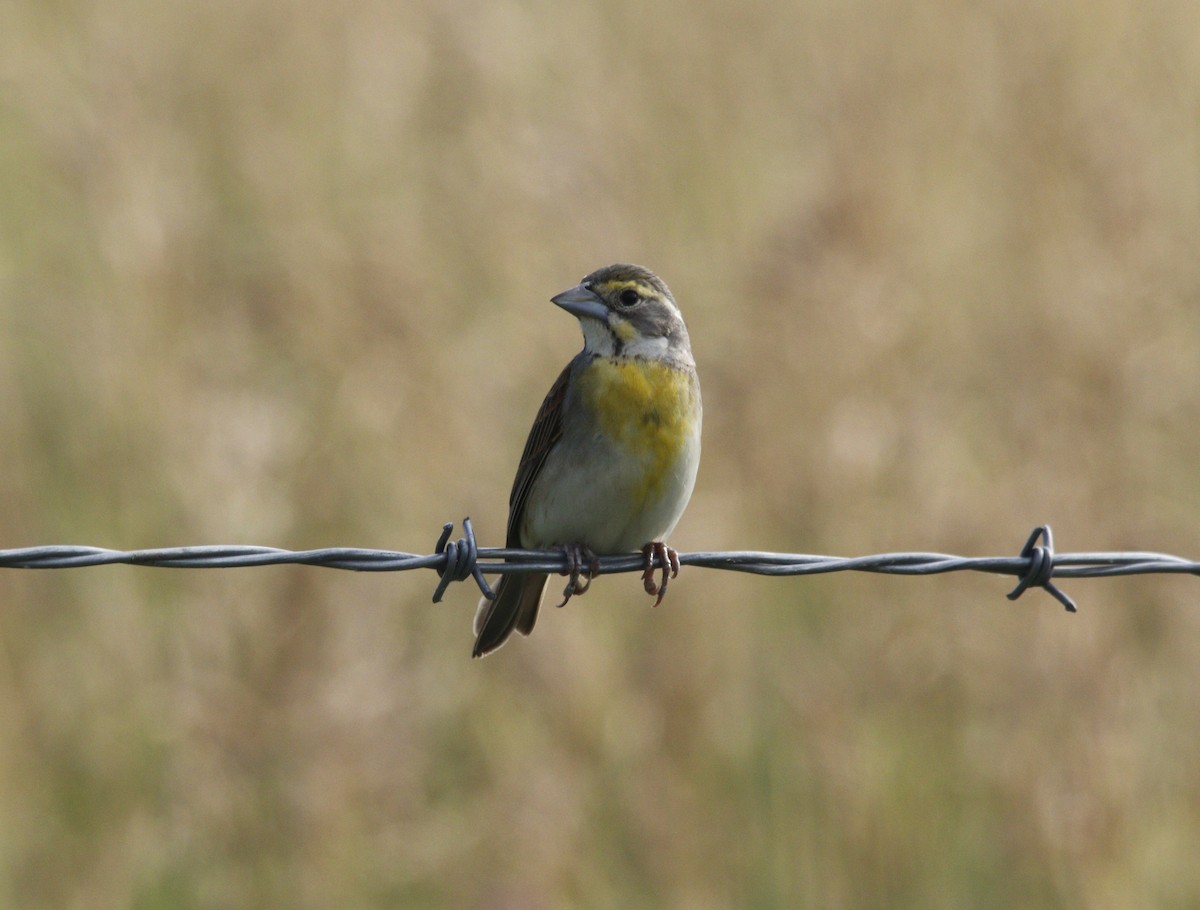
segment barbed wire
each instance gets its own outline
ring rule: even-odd
[[[299,551],[258,546],[212,545],[124,551],[85,546],[51,545],[0,551],[0,568],[57,569],[119,564],[167,568],[233,568],[290,564],[369,572],[403,571],[423,568],[435,570],[440,578],[432,598],[439,603],[450,583],[473,578],[485,597],[495,596],[484,576],[513,573],[569,574],[571,562],[562,551],[478,547],[470,518],[463,520],[464,537],[452,542],[453,523],[445,524],[432,554],[422,555],[395,551],[338,547]],[[1016,557],[966,557],[933,552],[895,552],[856,557],[840,557],[755,551],[699,552],[677,554],[681,565],[778,577],[852,571],[911,576],[967,571],[1014,576],[1018,584],[1007,596],[1014,601],[1031,587],[1043,588],[1071,612],[1077,611],[1073,600],[1054,584],[1054,579],[1152,574],[1200,574],[1200,563],[1171,555],[1153,552],[1094,552],[1055,554],[1050,526],[1036,527]],[[597,574],[612,574],[646,570],[646,558],[641,554],[602,556],[596,561]],[[652,557],[655,568],[662,568],[658,557]]]

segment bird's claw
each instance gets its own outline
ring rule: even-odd
[[[563,600],[556,606],[561,608],[576,594],[582,595],[589,589],[592,579],[599,574],[600,567],[598,557],[589,549],[576,545],[568,545],[563,548],[567,565],[563,574],[569,576],[568,582],[563,591]]]
[[[660,541],[645,544],[642,550],[644,561],[644,571],[642,576],[645,592],[657,598],[652,606],[656,607],[663,601],[668,585],[669,579],[678,576],[680,565],[677,551]],[[655,571],[654,561],[657,556],[662,572],[660,582],[656,584],[654,576]]]

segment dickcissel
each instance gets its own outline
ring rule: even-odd
[[[584,339],[584,349],[565,367],[542,403],[525,446],[510,495],[506,547],[565,550],[570,574],[562,603],[586,589],[597,570],[596,556],[643,550],[645,590],[661,601],[669,577],[679,572],[678,556],[664,542],[685,509],[693,488],[700,456],[702,410],[700,386],[684,320],[666,284],[650,271],[637,265],[615,264],[590,273],[578,285],[552,298],[552,302],[578,318]],[[499,648],[515,630],[527,635],[533,629],[548,578],[546,574],[512,573],[501,576],[494,600],[481,599],[474,622],[475,658]],[[662,568],[661,584],[654,581],[654,556]]]

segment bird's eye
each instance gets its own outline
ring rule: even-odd
[[[618,298],[621,305],[625,307],[631,307],[638,303],[640,298],[637,291],[631,288],[622,291]]]

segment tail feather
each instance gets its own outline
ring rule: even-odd
[[[548,576],[540,574],[505,574],[496,588],[496,600],[481,599],[474,621],[476,640],[473,651],[473,657],[484,656],[499,648],[515,630],[527,636],[534,627]]]

